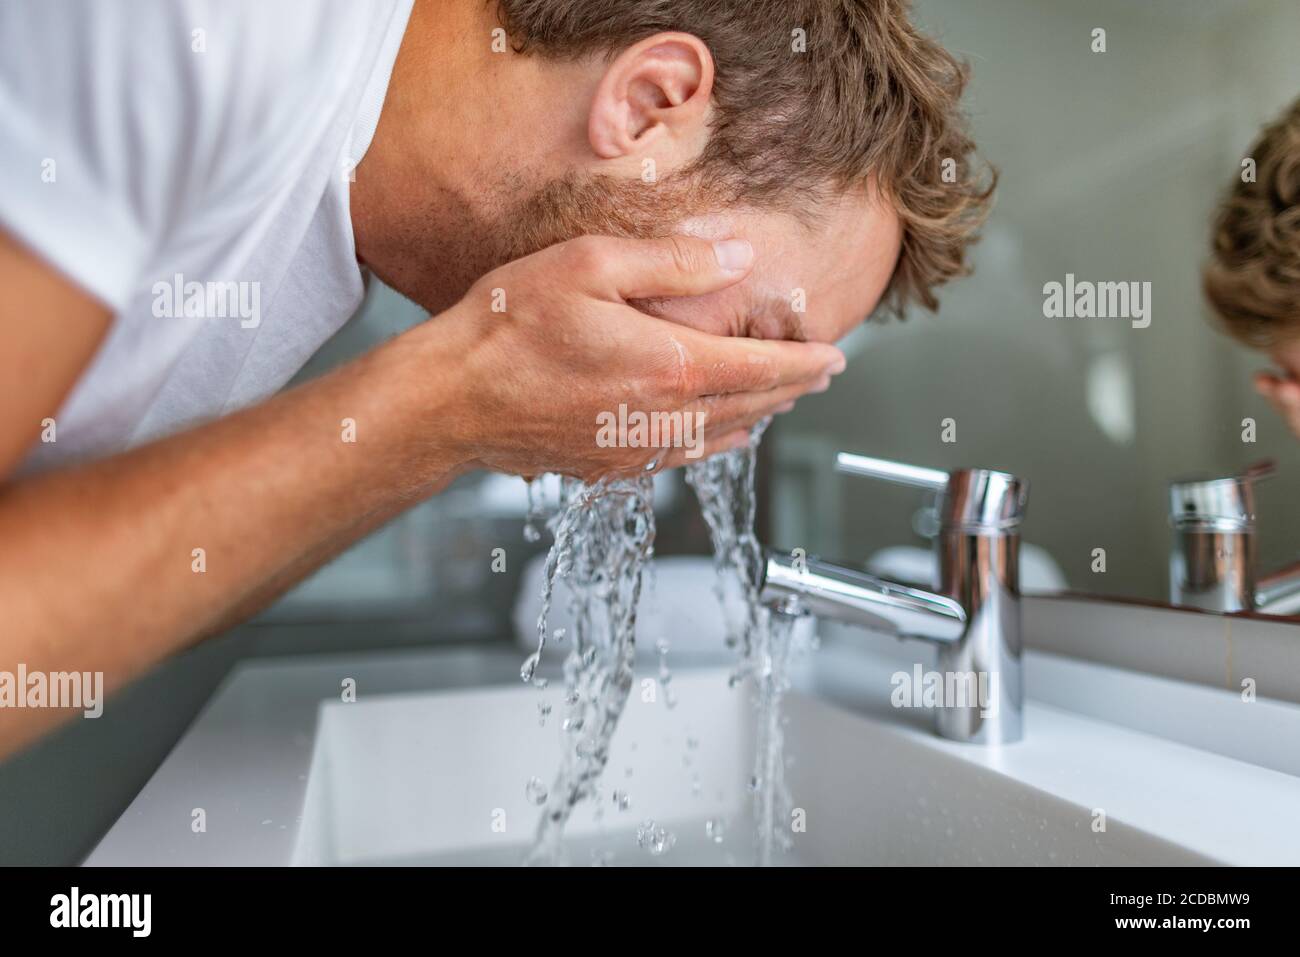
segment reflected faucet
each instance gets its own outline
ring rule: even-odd
[[[895,583],[828,562],[768,551],[761,599],[780,614],[816,616],[908,638],[928,639],[939,647],[938,669],[946,687],[965,687],[968,693],[943,702],[937,710],[937,729],[944,738],[983,744],[1011,743],[1022,737],[1021,613],[1019,583],[1019,527],[1027,504],[1027,483],[1007,473],[977,468],[946,472],[840,452],[836,470],[931,490],[938,493],[939,530],[935,540],[938,563],[934,591]],[[995,697],[981,702],[972,689],[984,688]]]
[[[1274,462],[1264,461],[1251,466],[1240,474],[1224,478],[1175,481],[1170,484],[1170,520],[1173,531],[1173,543],[1170,555],[1170,604],[1226,613],[1249,611],[1280,615],[1300,612],[1300,563],[1263,577],[1257,577],[1255,484],[1275,473]]]

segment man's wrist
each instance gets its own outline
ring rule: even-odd
[[[362,370],[362,382],[381,389],[380,415],[384,418],[381,434],[385,443],[396,449],[405,465],[427,478],[433,491],[459,475],[476,467],[475,452],[481,437],[472,435],[470,423],[476,420],[467,407],[472,391],[466,387],[471,346],[469,342],[458,344],[460,330],[452,314],[442,313],[377,347],[368,358],[373,360],[373,367]]]

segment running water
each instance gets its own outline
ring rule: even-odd
[[[733,687],[747,679],[754,681],[757,729],[754,768],[750,783],[754,806],[756,855],[759,866],[771,866],[777,849],[789,850],[792,843],[789,824],[793,801],[786,785],[782,701],[790,683],[789,670],[792,661],[803,649],[792,617],[771,614],[759,601],[763,559],[762,549],[754,533],[756,451],[768,423],[764,420],[752,429],[749,445],[687,467],[686,478],[694,489],[711,535],[717,579],[714,588],[726,613],[729,590],[739,588],[744,619],[728,622],[727,644],[738,652],[738,665],[730,680]]]
[[[546,564],[536,652],[523,663],[521,679],[545,687],[534,675],[548,636],[548,618],[557,577],[566,580],[572,595],[573,640],[564,664],[563,761],[549,791],[536,778],[529,782],[530,799],[544,806],[527,864],[564,864],[563,830],[576,804],[593,797],[634,679],[636,611],[646,562],[654,552],[653,480],[649,475],[632,480],[605,481],[591,485],[564,478],[559,510],[547,521],[555,536]],[[733,687],[751,678],[756,688],[757,746],[751,788],[757,825],[756,854],[759,865],[771,865],[777,848],[789,849],[791,797],[786,785],[781,702],[789,685],[788,666],[797,651],[791,619],[772,615],[758,602],[763,552],[754,534],[756,452],[767,422],[755,426],[748,446],[687,467],[685,476],[698,497],[712,540],[718,577],[714,587],[726,614],[728,589],[739,588],[744,612],[742,621],[727,621],[727,645],[737,650],[738,664],[729,681]],[[652,822],[644,823],[637,843],[666,851]],[[540,518],[540,505],[530,487],[529,528]],[[710,821],[710,839],[721,841],[721,824]],[[660,669],[666,669],[660,648]]]
[[[547,640],[549,615],[556,579],[563,578],[571,591],[572,641],[564,663],[565,691],[562,723],[563,755],[554,783],[547,793],[527,864],[564,864],[563,831],[576,804],[593,796],[609,756],[610,744],[633,683],[635,658],[635,621],[645,563],[654,551],[653,477],[649,476],[601,482],[591,485],[567,478],[562,481],[560,509],[549,521],[555,539],[547,559],[538,629],[538,648],[520,670],[524,682],[540,683],[533,676]]]

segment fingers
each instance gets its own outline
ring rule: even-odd
[[[746,240],[710,241],[685,235],[653,239],[627,239],[585,235],[554,247],[569,273],[591,293],[611,301],[702,295],[732,286],[748,274],[753,262],[753,249]]]
[[[761,392],[749,392],[707,397],[692,404],[688,411],[704,417],[705,429],[711,436],[726,433],[738,428],[746,428],[762,418],[788,410],[797,399],[807,394],[824,392],[830,386],[830,375],[825,375],[820,378]]]
[[[755,393],[705,398],[682,412],[686,428],[683,432],[664,433],[661,438],[665,445],[644,450],[633,466],[618,469],[617,475],[634,476],[647,471],[656,472],[702,461],[716,454],[747,445],[752,426],[762,419],[790,411],[799,397],[807,393],[825,391],[830,385],[828,376],[817,382],[785,387],[764,393]]]
[[[653,472],[701,461],[716,454],[746,445],[753,426],[762,419],[790,411],[798,398],[807,393],[825,391],[831,382],[828,375],[818,382],[784,387],[764,393],[750,393],[728,396],[713,397],[702,400],[686,411],[690,418],[686,421],[702,423],[699,431],[685,437],[694,441],[676,441],[672,446],[654,451],[646,462],[654,462]]]
[[[815,382],[826,376],[837,375],[845,369],[845,356],[831,344],[774,340],[760,340],[709,335],[693,329],[684,328],[674,333],[687,355],[686,380],[690,393],[697,396],[768,390],[801,382]]]
[[[1254,384],[1257,392],[1267,399],[1273,399],[1279,386],[1285,381],[1282,377],[1271,371],[1259,371],[1254,374]]]
[[[700,462],[715,455],[747,446],[749,442],[750,433],[748,428],[740,428],[711,438],[705,441],[702,448],[690,449],[675,448],[669,451],[657,464],[655,472]]]

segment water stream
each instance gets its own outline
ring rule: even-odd
[[[557,577],[569,585],[573,631],[564,664],[565,693],[562,714],[563,756],[553,784],[547,793],[533,789],[544,805],[527,864],[564,864],[563,829],[577,803],[592,798],[609,757],[610,745],[634,680],[636,615],[645,564],[654,550],[653,480],[649,475],[631,480],[602,481],[591,486],[570,478],[562,481],[560,508],[549,522],[555,538],[545,568],[542,608],[538,624],[538,650],[524,662],[520,677],[539,685],[534,673],[548,638],[548,618]]]
[[[736,651],[738,662],[730,680],[733,686],[752,680],[755,696],[756,740],[754,766],[749,784],[753,797],[756,861],[761,867],[773,864],[777,850],[789,850],[792,843],[789,822],[793,802],[786,784],[782,700],[789,687],[789,668],[802,647],[797,641],[793,620],[783,615],[772,615],[759,601],[764,553],[754,531],[756,502],[755,470],[758,447],[767,424],[766,420],[753,428],[748,446],[688,467],[685,476],[695,492],[711,535],[716,573],[715,590],[724,610],[736,605],[728,599],[732,590],[739,590],[742,619],[728,622],[727,644]]]
[[[527,783],[530,798],[543,808],[527,864],[565,864],[563,830],[576,804],[594,797],[609,755],[610,744],[634,681],[636,611],[647,561],[652,556],[655,531],[652,478],[647,476],[632,480],[607,481],[589,485],[570,479],[563,480],[559,509],[546,521],[555,536],[545,571],[537,650],[520,669],[523,680],[544,688],[546,684],[534,674],[547,640],[565,637],[548,634],[548,616],[557,579],[564,579],[570,590],[573,633],[564,664],[565,692],[562,713],[563,758],[550,789],[536,778]],[[791,796],[786,785],[781,702],[788,685],[788,665],[798,651],[788,618],[770,615],[758,600],[763,554],[754,532],[756,452],[767,422],[755,426],[748,446],[687,467],[686,476],[698,499],[711,536],[717,573],[715,592],[727,610],[729,594],[738,590],[743,615],[727,624],[726,644],[736,652],[737,663],[730,680],[733,688],[750,680],[755,692],[757,747],[750,787],[756,824],[755,853],[758,864],[771,865],[778,849],[789,849]],[[663,854],[667,835],[647,821],[638,833],[637,842]],[[530,489],[529,529],[541,518],[534,492]],[[722,822],[710,822],[710,829],[721,835]]]

